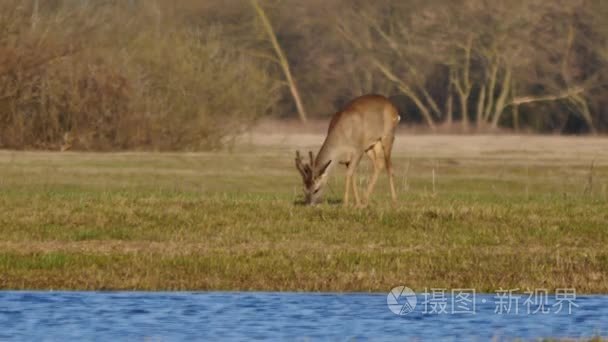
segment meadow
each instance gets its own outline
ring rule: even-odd
[[[473,288],[480,292],[492,292],[499,289],[576,288],[578,293],[608,293],[608,139],[585,137],[489,135],[467,136],[398,134],[393,156],[399,201],[392,206],[385,174],[380,179],[370,205],[365,209],[342,208],[343,169],[333,173],[324,204],[314,207],[301,206],[301,182],[293,161],[295,149],[316,150],[323,140],[321,133],[268,132],[246,135],[231,151],[186,153],[128,152],[123,153],[0,151],[0,289],[159,290],[365,291],[386,292],[396,285],[406,285],[417,291],[432,288]],[[359,171],[361,186],[365,186],[370,164],[365,159]]]

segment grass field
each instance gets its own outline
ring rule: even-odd
[[[301,196],[301,181],[292,161],[295,148],[316,150],[324,138],[317,134],[260,134],[245,139],[230,152],[210,153],[65,153],[0,151],[0,289],[49,289],[236,290],[387,291],[401,283],[419,291],[428,288],[474,288],[481,293],[498,290],[573,287],[580,293],[608,293],[608,138],[509,136],[397,136],[394,158],[399,204],[390,205],[386,176],[381,177],[371,205],[367,209],[344,208],[339,203],[343,194],[342,169],[335,173],[327,193],[328,203],[312,208],[295,204]],[[363,186],[367,178],[369,162],[365,161],[359,174]]]

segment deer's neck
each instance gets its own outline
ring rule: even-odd
[[[339,161],[339,154],[340,152],[337,145],[333,141],[331,134],[327,136],[327,137],[319,151],[316,157],[315,164],[317,169],[322,168],[328,161],[332,161],[328,168],[326,172],[330,172],[334,165],[336,165]],[[316,173],[320,170],[315,170]]]

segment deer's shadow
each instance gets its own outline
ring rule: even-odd
[[[329,198],[320,202],[319,204],[323,204],[333,206],[338,205],[342,205],[343,201],[342,199],[336,198]],[[305,200],[300,198],[295,200],[294,200],[293,204],[297,206],[305,206],[309,205],[305,202]]]

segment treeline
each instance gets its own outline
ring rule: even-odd
[[[407,122],[434,131],[482,132],[499,129],[567,133],[591,133],[608,131],[607,67],[608,63],[608,2],[589,0],[517,0],[502,2],[483,0],[410,0],[406,1],[322,0],[205,0],[158,1],[137,0],[5,0],[0,3],[0,148],[25,148],[110,150],[121,149],[205,149],[221,147],[262,117],[309,119],[329,116],[351,98],[369,92],[391,95]]]

